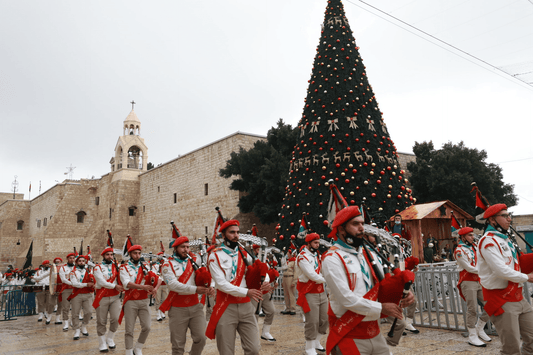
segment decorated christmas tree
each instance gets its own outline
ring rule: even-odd
[[[316,232],[326,238],[330,230],[327,219],[330,194],[328,182],[331,178],[350,205],[360,205],[364,201],[369,215],[377,222],[381,223],[412,204],[411,190],[407,187],[404,172],[399,166],[397,151],[390,137],[365,71],[364,65],[340,0],[330,0],[326,8],[324,22],[315,58],[302,116],[298,125],[299,133],[290,164],[290,172],[280,216],[276,246],[285,251],[293,244],[296,248],[303,244],[306,230]]]

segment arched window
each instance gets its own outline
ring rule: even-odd
[[[86,215],[87,214],[83,211],[79,211],[81,212],[76,213],[77,217],[77,223],[84,223],[84,218]]]
[[[17,230],[23,230],[24,221],[20,220],[18,221],[17,222]]]
[[[44,218],[43,222],[43,226],[47,226],[47,218]]]
[[[135,212],[137,208],[136,206],[130,206],[128,210],[129,210],[129,216],[135,216]]]

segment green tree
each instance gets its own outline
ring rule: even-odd
[[[245,151],[242,147],[239,152],[233,152],[227,162],[226,167],[220,170],[220,176],[225,178],[236,177],[230,184],[230,189],[246,193],[240,197],[238,204],[240,211],[244,213],[253,212],[263,224],[269,224],[277,221],[279,210],[285,191],[285,186],[288,175],[287,163],[290,159],[296,137],[296,131],[291,125],[285,124],[281,118],[276,127],[272,127],[267,134],[266,141],[260,140],[255,143],[253,148]]]
[[[449,142],[443,145],[440,150],[435,150],[432,141],[420,143],[416,142],[412,150],[416,156],[416,162],[409,163],[407,167],[411,175],[410,181],[413,189],[413,194],[416,198],[418,203],[423,203],[444,200],[449,200],[471,215],[475,216],[475,195],[470,193],[472,188],[471,183],[476,182],[481,192],[491,204],[504,203],[509,207],[517,204],[517,196],[513,193],[514,185],[504,183],[502,169],[496,164],[486,163],[487,155],[485,150],[472,149],[465,146],[463,142],[456,144]]]
[[[148,162],[147,166],[147,170],[150,170],[154,168],[154,164],[150,162]]]
[[[298,137],[290,161],[289,177],[285,184],[286,188],[280,215],[279,237],[276,246],[281,250],[287,249],[292,239],[297,248],[304,243],[304,233],[297,235],[303,214],[310,230],[326,236],[331,232],[327,222],[329,195],[328,181],[332,178],[349,205],[360,205],[365,198],[369,215],[378,222],[382,222],[396,213],[410,206],[413,200],[409,189],[405,185],[404,173],[400,168],[396,149],[387,128],[366,72],[364,64],[340,0],[328,0],[324,20],[315,57],[302,115],[297,127]]]

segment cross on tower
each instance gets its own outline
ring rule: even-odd
[[[135,102],[133,99],[130,103],[132,104],[132,111],[134,108]]]

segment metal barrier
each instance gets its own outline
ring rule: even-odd
[[[449,263],[429,264],[420,264],[417,272],[413,290],[418,302],[418,307],[412,324],[420,326],[434,328],[466,331],[466,319],[467,309],[465,301],[462,299],[456,286],[459,278],[459,274],[457,270],[457,266],[455,262],[447,262]],[[523,289],[525,299],[531,304],[531,293],[529,284],[525,283]],[[494,327],[488,321],[486,334],[496,334]],[[478,309],[478,315],[482,314],[482,304]]]
[[[36,313],[35,293],[23,292],[21,285],[11,285],[7,286],[0,286],[0,317],[4,316],[0,321],[11,320],[17,319],[14,317],[23,316],[35,315]]]

